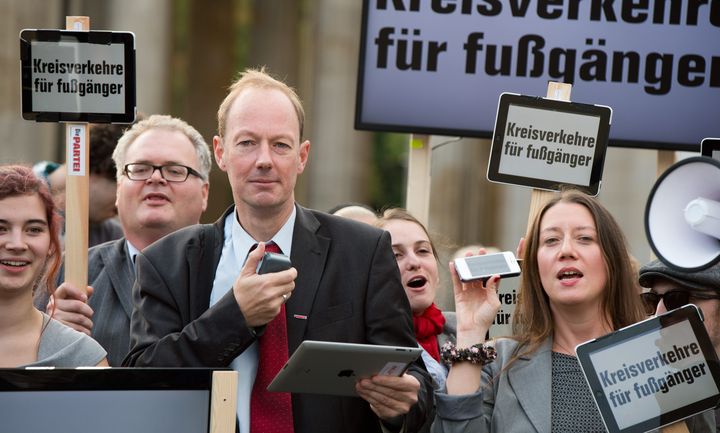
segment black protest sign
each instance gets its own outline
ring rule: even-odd
[[[22,30],[21,35],[22,103],[23,117],[28,120],[78,122],[109,122],[128,123],[133,121],[135,116],[135,58],[134,35],[128,32],[39,30]]]
[[[607,428],[611,432],[635,433],[642,432],[675,422],[713,407],[720,401],[720,369],[717,356],[702,322],[697,307],[689,305],[660,316],[636,324],[595,340],[580,345],[576,348],[579,361]]]
[[[720,40],[720,2],[653,2],[588,0],[584,1],[526,0],[364,0],[363,8],[356,118],[356,128],[428,134],[491,137],[494,101],[503,90],[526,94],[535,93],[549,81],[572,83],[575,89],[575,98],[613,107],[617,117],[609,145],[674,150],[697,150],[700,139],[716,134],[720,108],[717,99],[720,88],[720,44],[708,42]]]
[[[507,93],[502,93],[499,102],[487,178],[492,181],[549,190],[558,190],[563,185],[572,185],[595,196],[599,191],[610,126],[611,108],[602,106],[575,103]]]

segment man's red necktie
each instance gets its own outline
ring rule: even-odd
[[[257,374],[251,395],[250,426],[250,433],[293,433],[293,423],[291,397],[290,393],[268,392],[266,388],[288,359],[288,350],[286,312],[285,306],[283,303],[280,313],[266,325],[265,333],[259,338],[259,357]],[[282,253],[279,247],[273,242],[268,242],[265,247],[266,252]]]

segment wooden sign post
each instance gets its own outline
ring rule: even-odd
[[[672,165],[676,162],[676,155],[675,151],[667,150],[658,150],[657,153],[656,180],[663,173]],[[655,254],[651,251],[650,256],[650,260],[656,259]],[[675,433],[683,433],[681,432],[672,432]],[[670,433],[669,431],[664,433]]]
[[[430,145],[430,135],[410,135],[408,171],[406,193],[406,209],[427,227],[429,218],[429,206],[431,179],[430,173],[431,167],[431,159],[432,149]]]
[[[94,123],[131,123],[135,117],[135,51],[134,34],[127,32],[90,31],[89,17],[67,16],[65,30],[24,29],[20,33],[23,119],[41,122],[66,122],[66,185],[65,228],[65,280],[84,292],[87,288],[89,205],[89,171],[90,141],[89,124]]]
[[[89,125],[85,123],[67,123],[66,128],[66,162],[67,168],[66,191],[65,228],[65,280],[79,289],[85,291],[87,287],[88,257],[89,193]],[[90,17],[68,16],[66,20],[66,30],[85,31],[90,31]]]
[[[214,371],[212,379],[212,391],[210,422],[210,433],[233,433],[235,430],[237,407],[238,371]]]

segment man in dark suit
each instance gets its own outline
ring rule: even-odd
[[[431,380],[420,362],[401,377],[378,376],[361,380],[356,387],[360,398],[266,392],[266,382],[280,367],[273,360],[277,354],[286,359],[304,339],[405,346],[416,346],[407,299],[403,292],[388,233],[367,225],[304,208],[294,202],[296,177],[304,171],[310,148],[310,141],[301,141],[304,112],[295,91],[261,71],[246,71],[232,88],[218,110],[218,133],[213,142],[216,161],[222,170],[227,172],[235,203],[214,225],[194,226],[176,232],[143,251],[137,258],[138,276],[133,293],[136,308],[132,316],[130,353],[124,364],[138,366],[231,367],[239,372],[238,413],[240,432],[272,431],[293,432],[342,432],[419,431],[431,409]],[[266,249],[277,248],[290,257],[294,267],[281,272],[258,275],[255,270]],[[273,411],[269,416],[262,407]]]
[[[164,236],[182,227],[197,223],[207,204],[208,180],[211,163],[209,148],[200,134],[184,121],[169,116],[155,115],[136,124],[121,137],[113,154],[117,176],[117,203],[118,214],[125,237],[93,247],[88,251],[88,280],[91,287],[87,294],[67,283],[60,284],[49,304],[46,299],[36,299],[36,306],[47,307],[48,313],[54,308],[54,317],[75,329],[90,335],[102,345],[108,353],[108,360],[111,366],[120,366],[130,347],[130,319],[132,312],[132,289],[135,278],[134,258],[137,252]],[[60,272],[59,283],[64,278]]]

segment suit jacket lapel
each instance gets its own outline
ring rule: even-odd
[[[210,298],[217,268],[223,250],[225,218],[235,209],[234,205],[229,207],[217,221],[211,225],[203,225],[203,230],[198,243],[192,243],[187,246],[186,258],[190,275],[195,278],[189,288],[191,301],[189,308],[190,320],[193,320],[203,314],[209,307]]]
[[[520,404],[537,432],[547,432],[551,430],[551,400],[550,396],[552,363],[551,358],[551,350],[552,342],[550,338],[540,346],[536,352],[528,356],[523,356],[517,359],[508,371],[508,380]]]
[[[320,280],[324,270],[331,239],[318,233],[321,225],[312,212],[297,205],[297,215],[293,234],[291,260],[298,273],[293,294],[286,304],[286,309],[288,328],[288,343],[289,353],[293,353],[304,337],[305,331],[319,285]]]
[[[111,286],[120,302],[120,303],[128,318],[130,318],[133,310],[132,297],[132,289],[136,275],[132,271],[134,267],[130,260],[127,250],[125,237],[115,241],[113,248],[105,249],[101,250],[101,255],[105,270],[111,283]]]

